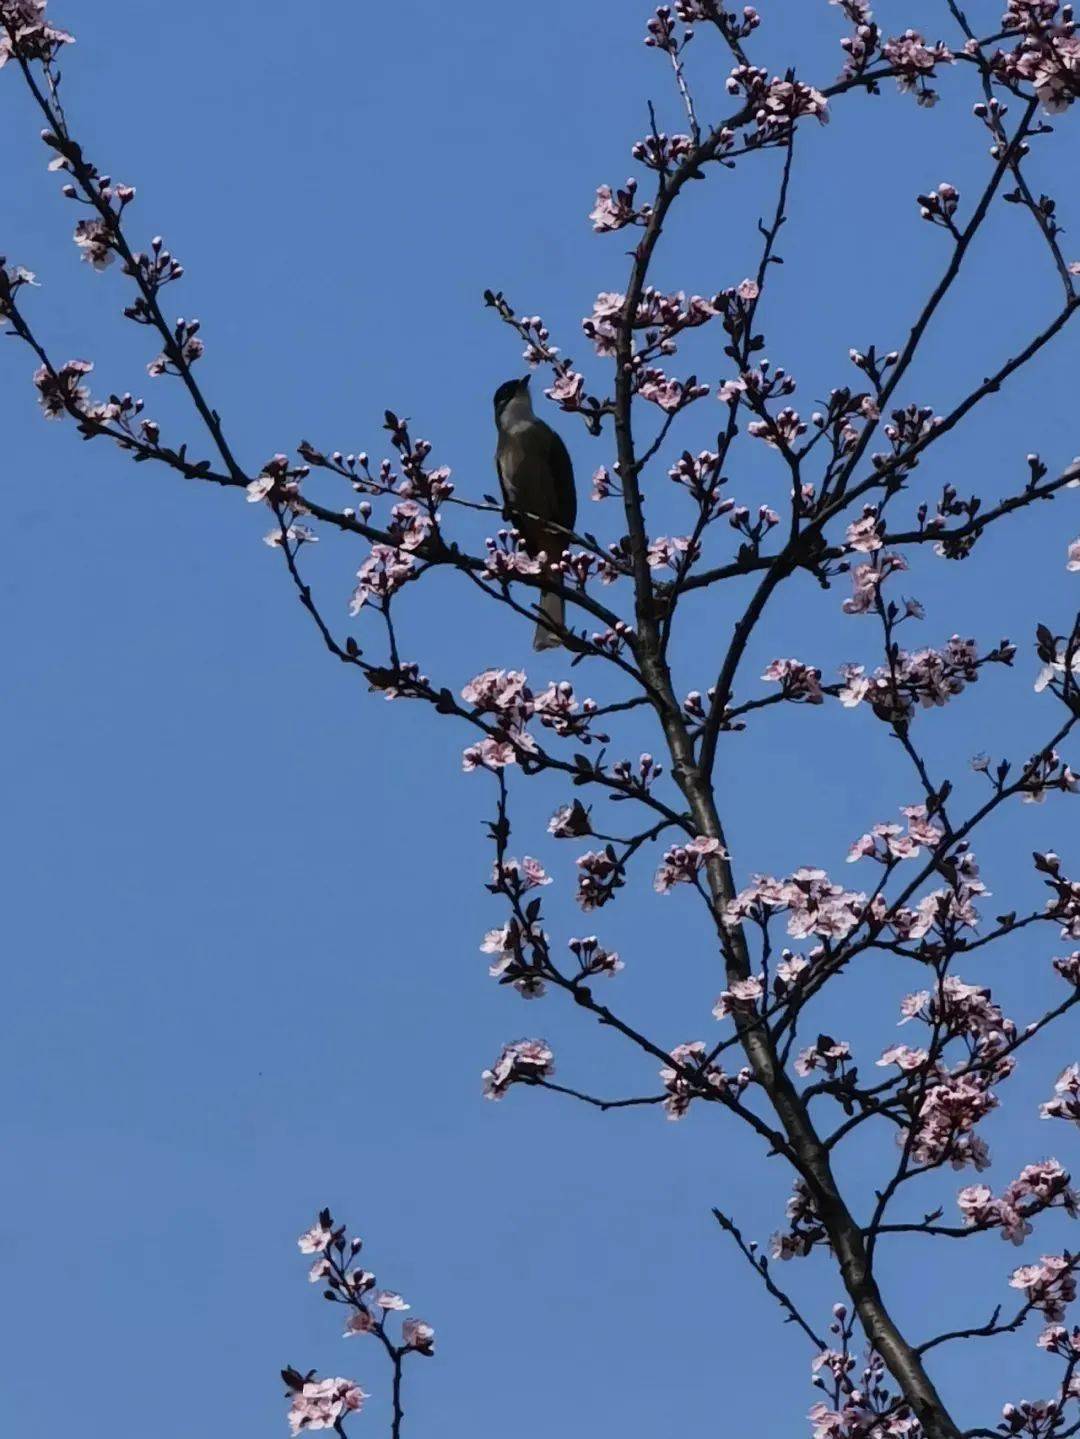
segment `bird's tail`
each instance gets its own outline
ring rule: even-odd
[[[563,599],[560,595],[545,593],[541,596],[539,608],[542,614],[555,624],[561,627],[565,625],[565,608]],[[537,652],[559,647],[562,643],[558,634],[541,621],[535,629],[533,647]]]

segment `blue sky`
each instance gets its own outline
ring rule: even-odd
[[[152,1426],[156,1436],[285,1433],[277,1370],[285,1362],[356,1377],[375,1397],[354,1432],[379,1432],[389,1385],[374,1348],[339,1340],[336,1317],[307,1286],[294,1238],[324,1203],[366,1238],[368,1264],[438,1329],[438,1359],[415,1367],[406,1397],[409,1433],[672,1434],[689,1425],[778,1436],[801,1431],[810,1357],[714,1229],[708,1206],[719,1203],[763,1241],[781,1221],[787,1178],[718,1114],[669,1125],[654,1110],[604,1116],[531,1092],[484,1104],[478,1076],[505,1039],[540,1031],[556,1046],[561,1078],[604,1094],[647,1092],[653,1071],[553,1001],[530,1007],[489,981],[478,940],[501,916],[485,890],[490,786],[459,771],[463,734],[422,710],[385,705],[325,656],[261,536],[265,517],[234,495],[193,489],[39,418],[27,353],[0,348],[0,454],[10,499],[0,613],[6,662],[6,1038],[0,1053],[6,1183],[0,1233],[6,1300],[0,1322],[11,1432],[37,1439],[64,1425],[94,1439]],[[381,453],[383,408],[408,413],[471,497],[493,489],[490,393],[521,366],[518,343],[479,303],[487,285],[548,320],[557,343],[586,361],[577,326],[598,291],[623,288],[625,237],[593,238],[586,219],[597,183],[623,182],[650,96],[677,127],[664,63],[641,45],[646,13],[613,0],[461,10],[428,0],[387,12],[326,0],[305,7],[201,0],[147,14],[131,0],[72,0],[55,15],[79,36],[64,65],[72,126],[101,169],[138,186],[134,233],[164,235],[187,269],[174,310],[203,320],[202,381],[249,466],[299,442]],[[946,75],[935,112],[895,94],[836,105],[831,128],[803,130],[784,260],[763,313],[771,358],[798,376],[803,408],[851,376],[847,346],[896,345],[945,259],[945,237],[918,222],[914,194],[946,178],[972,195],[988,163],[966,76]],[[922,644],[959,633],[1020,642],[1019,663],[918,724],[938,773],[957,771],[979,749],[1026,758],[1054,719],[1032,690],[1034,621],[1066,627],[1077,600],[1063,554],[1080,527],[1073,494],[988,539],[964,567],[923,557],[906,586],[928,605]],[[839,872],[850,840],[916,797],[891,743],[869,715],[775,710],[721,745],[718,773],[740,876],[817,861]],[[43,280],[30,311],[56,357],[92,357],[100,386],[144,393],[169,433],[198,439],[177,394],[145,378],[146,336],[120,320],[122,278],[81,266],[26,96],[2,74],[4,251]],[[516,807],[515,849],[541,854],[556,875],[547,914],[556,934],[599,932],[627,961],[611,999],[668,1044],[715,1033],[716,959],[688,895],[652,896],[645,864],[639,894],[584,922],[572,904],[572,854],[548,842],[541,825],[563,792],[536,787]],[[946,408],[1053,312],[1056,283],[1020,213],[1000,205],[902,398]],[[952,482],[993,498],[1021,485],[1031,448],[1058,469],[1076,453],[1074,335],[935,451],[917,493]],[[706,293],[738,282],[755,264],[754,222],[775,186],[775,156],[692,189],[657,261],[656,284]],[[1053,1221],[1019,1255],[992,1237],[939,1254],[927,1239],[892,1249],[883,1261],[900,1320],[915,1332],[989,1316],[1016,1262],[1071,1240]],[[482,667],[533,661],[523,629],[444,584],[439,605],[411,605],[408,652],[455,689]],[[744,695],[773,655],[874,662],[876,633],[808,583],[777,604],[746,662]],[[996,1187],[1046,1150],[1077,1167],[1076,1134],[1033,1117],[1076,1041],[1062,1031],[1025,1061],[990,1126]],[[953,1352],[934,1370],[965,1424],[994,1423],[1000,1402],[1049,1390],[1053,1375],[1030,1335],[992,1350]],[[1026,856],[1037,845],[1077,860],[1075,819],[1056,801],[1011,810],[977,848],[1002,909],[1035,898]],[[824,3],[765,2],[762,62],[826,84],[840,67],[838,15]],[[896,1003],[920,978],[878,964],[853,977],[822,1021],[872,1059],[892,1036]],[[1050,930],[972,965],[1020,1020],[1059,997]],[[734,590],[688,608],[679,683],[705,689],[742,594]],[[587,505],[586,476],[611,453],[564,418],[588,525],[617,534],[615,515]],[[732,492],[752,504],[782,497],[782,477],[760,450],[732,465]],[[329,541],[308,559],[342,621],[356,555]],[[821,1322],[839,1291],[818,1256],[785,1276]],[[724,58],[702,43],[695,77],[705,118],[724,114]],[[883,28],[938,27],[937,5],[882,2]],[[1067,133],[1048,140],[1032,167],[1036,184],[1068,173]],[[868,1144],[844,1161],[845,1176],[864,1196],[886,1151]],[[659,469],[649,500],[657,532],[678,532],[678,510]],[[691,353],[705,379],[727,374],[716,334]],[[716,419],[701,405],[682,440],[695,449]],[[529,672],[559,678],[559,659],[546,655]],[[990,29],[1000,4],[971,5]],[[626,753],[656,740],[630,731]]]

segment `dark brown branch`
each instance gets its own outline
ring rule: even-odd
[[[714,1206],[712,1213],[723,1230],[730,1235],[751,1267],[762,1281],[767,1291],[780,1305],[785,1312],[788,1322],[796,1324],[806,1335],[819,1351],[824,1351],[830,1346],[816,1333],[802,1315],[790,1297],[775,1284],[768,1272],[767,1262],[763,1257],[759,1258],[745,1241],[740,1231],[730,1218]]]

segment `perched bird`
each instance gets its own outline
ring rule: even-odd
[[[521,533],[527,552],[534,557],[544,550],[550,560],[557,559],[567,547],[567,536],[546,521],[569,531],[575,525],[577,502],[572,463],[564,442],[548,424],[533,413],[528,376],[503,383],[495,393],[494,403],[497,432],[496,464],[505,504],[505,515]],[[545,592],[540,599],[540,612],[558,626],[566,625],[563,597]],[[541,621],[535,630],[533,646],[537,651],[558,647],[562,642],[556,633]]]

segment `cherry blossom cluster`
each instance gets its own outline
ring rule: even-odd
[[[607,738],[590,730],[598,706],[590,699],[579,700],[569,682],[553,682],[538,694],[533,694],[522,671],[488,670],[476,676],[461,690],[461,697],[477,716],[488,717],[488,737],[463,751],[463,766],[468,772],[479,768],[497,770],[530,759],[538,753],[537,743],[526,727],[534,718],[561,738],[574,738],[586,744]]]
[[[601,850],[586,852],[576,858],[577,880],[576,901],[586,914],[604,907],[626,883],[626,870],[614,846],[609,843]]]
[[[974,640],[953,635],[942,649],[929,648],[913,652],[895,649],[887,665],[877,668],[868,676],[863,666],[850,664],[840,667],[844,682],[839,692],[840,703],[849,709],[865,702],[879,718],[889,723],[912,720],[918,708],[927,709],[944,706],[977,680],[980,668],[990,664],[1011,666],[1016,655],[1016,647],[1007,640],[980,656]],[[860,613],[865,593],[877,591],[870,571],[870,578],[856,577],[856,597],[844,603],[849,613]],[[908,613],[918,615],[921,611],[911,609],[909,601]]]
[[[1080,631],[1057,635],[1041,624],[1034,641],[1054,728],[1025,762],[975,760],[980,807],[962,815],[963,786],[937,773],[913,716],[935,710],[971,688],[986,665],[1011,666],[1017,649],[953,635],[943,646],[901,648],[899,627],[924,618],[917,599],[892,597],[920,545],[948,559],[968,558],[982,535],[1010,515],[1080,483],[1080,464],[1055,474],[1030,454],[1023,485],[993,505],[933,478],[934,493],[916,493],[917,468],[980,402],[1051,343],[1077,309],[1078,262],[1060,247],[1067,231],[1054,199],[1033,188],[1023,167],[1045,129],[1036,106],[1058,113],[1072,103],[1080,76],[1080,45],[1071,8],[1053,0],[1009,0],[1000,33],[980,41],[953,4],[957,42],[908,29],[890,38],[879,29],[867,0],[833,0],[848,28],[841,79],[814,85],[802,65],[780,76],[751,62],[757,10],[726,11],[718,0],[672,0],[648,19],[646,42],[668,65],[678,119],[650,110],[647,133],[631,149],[647,180],[600,186],[589,216],[594,232],[636,231],[625,277],[606,279],[582,328],[597,361],[611,372],[598,390],[535,313],[517,313],[499,291],[484,300],[520,341],[529,369],[545,369],[547,398],[598,436],[610,420],[610,451],[587,467],[614,533],[561,536],[555,554],[532,552],[496,498],[462,490],[397,411],[385,411],[386,459],[302,442],[254,470],[231,449],[216,405],[203,394],[203,326],[164,309],[181,264],[158,236],[141,250],[128,241],[135,190],[98,170],[71,136],[52,60],[70,38],[47,21],[41,0],[0,0],[0,61],[29,80],[63,194],[80,206],[73,241],[88,267],[128,286],[126,317],[151,331],[150,376],[173,376],[188,395],[211,443],[212,461],[164,443],[157,422],[129,392],[94,399],[90,360],[54,364],[23,311],[35,278],[0,260],[0,315],[35,357],[35,388],[47,418],[72,417],[84,438],[112,438],[131,457],[241,492],[273,516],[265,536],[331,654],[387,698],[414,698],[469,728],[462,764],[497,788],[490,891],[503,908],[480,946],[498,984],[529,998],[564,998],[647,1059],[651,1093],[608,1100],[556,1082],[548,1043],[521,1038],[482,1075],[485,1095],[540,1088],[605,1109],[649,1103],[680,1119],[698,1098],[747,1125],[798,1179],[773,1245],[782,1260],[818,1250],[841,1256],[853,1308],[839,1305],[822,1339],[769,1272],[768,1260],[721,1219],[785,1314],[814,1344],[813,1383],[826,1396],[810,1413],[814,1439],[953,1439],[961,1430],[934,1395],[922,1356],[937,1344],[1018,1329],[1031,1308],[1045,1315],[1044,1348],[1068,1367],[1058,1397],[1007,1406],[999,1432],[1048,1439],[1061,1429],[1080,1348],[1060,1321],[1074,1293],[1073,1263],[1065,1254],[1021,1267],[1012,1280],[1026,1307],[1014,1318],[918,1344],[904,1337],[876,1293],[874,1248],[902,1229],[961,1238],[994,1230],[1019,1245],[1047,1210],[1077,1210],[1070,1174],[1053,1158],[1026,1165],[1005,1188],[974,1182],[959,1191],[960,1222],[890,1223],[893,1200],[927,1172],[990,1162],[982,1127],[1025,1046],[1080,1002],[1080,950],[1054,959],[1066,998],[1029,1024],[1008,1018],[986,987],[952,971],[958,957],[1026,926],[1050,923],[1080,941],[1080,888],[1051,851],[1035,856],[1050,901],[1040,913],[983,916],[986,890],[969,832],[1011,799],[1080,792],[1067,741],[1080,716]],[[975,115],[992,145],[986,177],[965,202],[948,181],[917,197],[922,219],[948,231],[945,267],[899,347],[865,344],[849,350],[860,380],[816,389],[816,407],[795,402],[796,382],[767,358],[774,269],[787,242],[791,172],[810,148],[793,144],[796,128],[876,91],[887,77],[925,106],[936,101],[939,71],[979,86]],[[766,706],[866,706],[889,727],[922,801],[900,808],[901,821],[873,824],[851,847],[849,859],[868,860],[866,893],[836,884],[823,867],[807,866],[782,879],[759,873],[739,890],[733,875],[754,874],[716,836],[738,833],[719,779],[726,739]],[[633,878],[664,894],[684,885],[687,905],[701,905],[723,963],[713,1015],[730,1022],[712,1046],[651,1035],[593,994],[624,962],[597,934],[553,939],[552,908],[540,898],[553,882],[543,860],[509,848],[511,795],[521,780],[550,777],[584,796],[560,803],[547,826],[551,838],[587,841],[565,856],[577,905],[589,915],[629,895]],[[1053,266],[1063,306],[1011,358],[983,357],[952,410],[901,401],[925,333],[935,344],[939,310],[987,216],[1012,203]],[[572,664],[588,663],[591,699],[564,678],[530,683],[523,670],[477,657],[477,672],[432,680],[400,652],[420,581],[439,568],[469,593],[533,623],[538,595],[554,591],[584,623],[566,627]],[[656,283],[653,259],[675,205],[711,165],[738,171],[754,155],[776,168],[777,206],[759,224],[748,276],[725,290],[699,294]],[[780,648],[760,678],[773,689],[753,699],[741,693],[773,596],[790,578],[851,588],[842,611],[879,620],[880,648],[826,684],[821,668]],[[393,1439],[399,1439],[401,1363],[412,1353],[431,1354],[435,1335],[355,1260],[360,1246],[323,1211],[300,1247],[313,1258],[311,1281],[348,1309],[346,1334],[374,1336],[393,1367]],[[861,1037],[832,1034],[822,992],[876,952],[892,967],[917,963],[924,988],[907,996],[900,1022],[922,1025],[921,1042],[890,1044],[860,1077]],[[338,1432],[367,1397],[357,1382],[285,1370],[292,1429]],[[895,1165],[864,1222],[833,1152],[867,1125],[883,1121],[898,1141]],[[302,572],[311,544],[329,529],[359,548],[352,599],[327,618]],[[715,658],[713,626],[695,637],[689,660],[709,668],[675,678],[686,657],[676,622],[697,591],[750,580]],[[717,38],[735,62],[726,84],[728,116],[709,127],[683,62]],[[725,492],[741,453],[781,476],[782,495],[740,503]],[[692,452],[674,434],[686,407],[715,392],[717,435]],[[668,358],[722,328],[723,368],[668,374]],[[655,475],[666,473],[691,501],[690,520],[652,527]],[[1042,1108],[1043,1117],[1080,1123],[1080,1066],[1069,1065]],[[476,552],[452,523],[466,511],[500,514],[505,522]],[[610,760],[601,722],[631,711],[632,759]],[[854,1333],[893,1335],[887,1356],[854,1357]],[[1080,539],[1058,538],[1060,561],[1080,573]],[[362,616],[365,648],[336,628]],[[806,952],[775,946],[777,921]],[[659,719],[662,749],[636,730]],[[320,499],[323,485],[344,490],[345,506]],[[993,85],[1022,102],[1010,108],[991,96]]]
[[[827,1035],[819,1035],[815,1043],[801,1051],[794,1062],[795,1072],[804,1077],[815,1071],[822,1071],[830,1078],[838,1075],[843,1076],[846,1067],[851,1058],[850,1044],[845,1041],[837,1041]]]
[[[698,836],[684,844],[672,846],[664,855],[654,880],[654,888],[658,894],[667,894],[675,885],[696,883],[699,875],[711,856],[715,855],[727,858],[727,853],[716,837]]]
[[[484,1071],[482,1077],[485,1098],[500,1100],[514,1083],[536,1083],[550,1077],[554,1072],[554,1055],[547,1043],[540,1040],[523,1039],[505,1045],[500,1055],[491,1068]]]
[[[624,187],[613,190],[610,185],[600,185],[597,190],[595,207],[588,216],[596,233],[611,233],[632,225],[647,225],[652,213],[652,206],[647,204],[638,206],[636,201],[637,181],[632,177],[627,179]]]
[[[484,291],[484,303],[526,342],[524,355],[531,368],[545,364],[553,370],[553,382],[544,393],[566,412],[580,414],[590,433],[599,435],[603,416],[610,412],[611,404],[585,392],[585,376],[573,368],[573,361],[551,344],[549,331],[539,316],[518,316],[501,291]],[[609,223],[603,217],[614,219],[618,214],[622,198],[617,202],[608,189],[605,200],[598,191],[597,210],[593,212],[594,227],[599,231],[622,228],[624,223],[647,223],[648,215],[642,212],[639,218],[628,218],[618,223]],[[628,207],[632,201],[633,189],[629,187],[624,197]]]
[[[809,1188],[803,1178],[796,1178],[785,1210],[789,1225],[787,1232],[779,1231],[771,1237],[770,1247],[773,1258],[786,1261],[807,1256],[814,1248],[828,1243],[827,1234],[815,1207]]]
[[[921,218],[948,230],[955,235],[959,235],[953,218],[959,205],[959,191],[949,182],[942,182],[933,190],[917,197]]]
[[[919,941],[914,953],[921,958],[929,958],[941,950],[949,951],[956,948],[965,931],[976,932],[981,922],[976,902],[988,892],[979,875],[979,869],[973,853],[962,844],[958,844],[948,863],[940,866],[948,879],[949,884],[926,895],[912,908],[902,904],[885,911],[879,902],[880,915],[900,941]]]
[[[340,1433],[344,1418],[351,1413],[359,1412],[369,1395],[352,1380],[340,1378],[314,1379],[314,1372],[304,1375],[288,1367],[281,1372],[286,1385],[286,1398],[290,1399],[288,1418],[291,1434],[295,1436],[301,1432],[334,1428]]]
[[[1063,113],[1080,95],[1080,43],[1072,5],[1059,5],[1052,0],[1010,0],[1003,22],[1004,29],[1018,34],[1020,38],[1014,48],[995,52],[991,62],[995,77],[1011,88],[1027,82],[1033,86],[1046,111],[1052,114]]]
[[[1060,1323],[1064,1317],[1066,1306],[1076,1298],[1075,1266],[1068,1256],[1043,1256],[1039,1262],[1018,1268],[1010,1277],[1010,1285],[1024,1293],[1029,1304],[1040,1310],[1051,1323]]]
[[[1054,852],[1039,853],[1034,856],[1036,869],[1045,876],[1044,882],[1051,891],[1045,912],[1047,916],[1061,923],[1061,934],[1062,938],[1080,939],[1080,882],[1071,880],[1061,872],[1061,860]],[[1059,968],[1059,972],[1065,973],[1064,968]],[[1070,961],[1062,961],[1063,966]]]
[[[901,1131],[903,1141],[919,1165],[935,1167],[947,1161],[955,1170],[970,1166],[980,1171],[990,1167],[990,1153],[985,1141],[974,1132],[978,1124],[999,1105],[986,1071],[976,1070],[966,1074],[951,1074],[939,1070],[916,1110],[911,1132]]]
[[[392,1366],[394,1378],[395,1435],[400,1423],[400,1393],[402,1364],[408,1356],[416,1354],[430,1357],[434,1353],[435,1331],[426,1321],[412,1317],[402,1321],[399,1339],[395,1340],[388,1329],[393,1315],[399,1317],[411,1307],[398,1292],[379,1288],[375,1276],[358,1262],[363,1241],[335,1223],[328,1209],[323,1209],[310,1229],[298,1238],[300,1253],[313,1257],[308,1281],[324,1286],[324,1298],[347,1308],[344,1336],[371,1335],[379,1342]],[[310,1430],[331,1429],[343,1434],[343,1423],[350,1414],[360,1411],[369,1395],[353,1380],[340,1378],[316,1379],[314,1370],[303,1373],[290,1366],[281,1372],[290,1406],[288,1416],[292,1435]]]
[[[813,117],[823,124],[828,122],[828,101],[820,91],[800,81],[777,77],[770,79],[767,70],[741,63],[732,70],[726,82],[727,93],[743,97],[755,120],[758,139],[771,142],[782,140],[801,117]]]
[[[538,998],[544,994],[546,988],[543,976],[545,968],[547,937],[535,920],[520,921],[512,915],[505,925],[486,934],[481,947],[481,951],[493,957],[488,973],[502,984],[511,984],[524,999]]]
[[[939,98],[938,92],[928,85],[927,81],[934,78],[937,65],[954,63],[954,57],[948,46],[942,42],[929,43],[917,30],[909,29],[899,36],[885,40],[881,47],[882,55],[896,71],[898,88],[904,93],[913,93],[921,106],[933,106]]]
[[[865,857],[873,859],[886,866],[891,866],[900,861],[918,858],[924,848],[935,849],[942,841],[943,831],[929,814],[926,805],[902,806],[901,811],[907,821],[906,827],[893,823],[878,823],[852,844],[848,856],[849,863]]]
[[[774,659],[762,674],[762,680],[780,684],[783,700],[819,705],[825,701],[821,685],[821,670],[791,658]]]
[[[727,924],[734,925],[748,919],[764,925],[773,913],[787,912],[787,932],[792,938],[802,939],[814,934],[825,939],[842,940],[851,934],[862,918],[867,902],[866,894],[849,891],[830,881],[825,871],[815,867],[804,867],[782,880],[760,874],[727,904],[724,917]]]
[[[862,75],[876,57],[879,49],[881,33],[874,19],[868,0],[830,0],[853,25],[853,32],[840,40],[846,57],[842,73],[844,78],[852,79]]]
[[[1073,1123],[1080,1127],[1080,1065],[1072,1064],[1064,1070],[1055,1083],[1054,1090],[1054,1097],[1040,1106],[1040,1114],[1045,1119],[1063,1119]]]
[[[1025,1167],[1017,1178],[1008,1185],[1000,1197],[996,1197],[987,1185],[968,1186],[958,1193],[957,1202],[966,1226],[973,1228],[1000,1228],[1002,1239],[1019,1246],[1033,1231],[1030,1220],[1036,1215],[1051,1207],[1061,1207],[1072,1219],[1077,1216],[1080,1197],[1071,1186],[1071,1177],[1056,1159],[1048,1159]]]
[[[815,1388],[828,1392],[829,1402],[819,1401],[809,1411],[812,1439],[917,1439],[921,1429],[907,1405],[889,1389],[883,1357],[869,1348],[860,1371],[852,1349],[854,1322],[845,1304],[835,1304],[829,1330],[832,1342],[815,1353],[811,1366],[811,1381]]]
[[[51,63],[61,46],[73,42],[74,37],[46,19],[46,0],[3,0],[0,4],[0,69],[16,54],[27,60]]]
[[[722,465],[720,454],[705,449],[695,456],[686,450],[668,471],[669,477],[674,483],[684,488],[709,519],[725,512],[734,502],[720,497],[719,492],[727,478],[721,473]]]
[[[749,1071],[744,1070],[734,1077],[727,1075],[709,1056],[703,1041],[693,1041],[675,1047],[671,1052],[671,1064],[662,1067],[659,1073],[666,1092],[664,1109],[668,1119],[676,1121],[684,1117],[695,1099],[715,1100],[742,1093],[750,1082]]]

